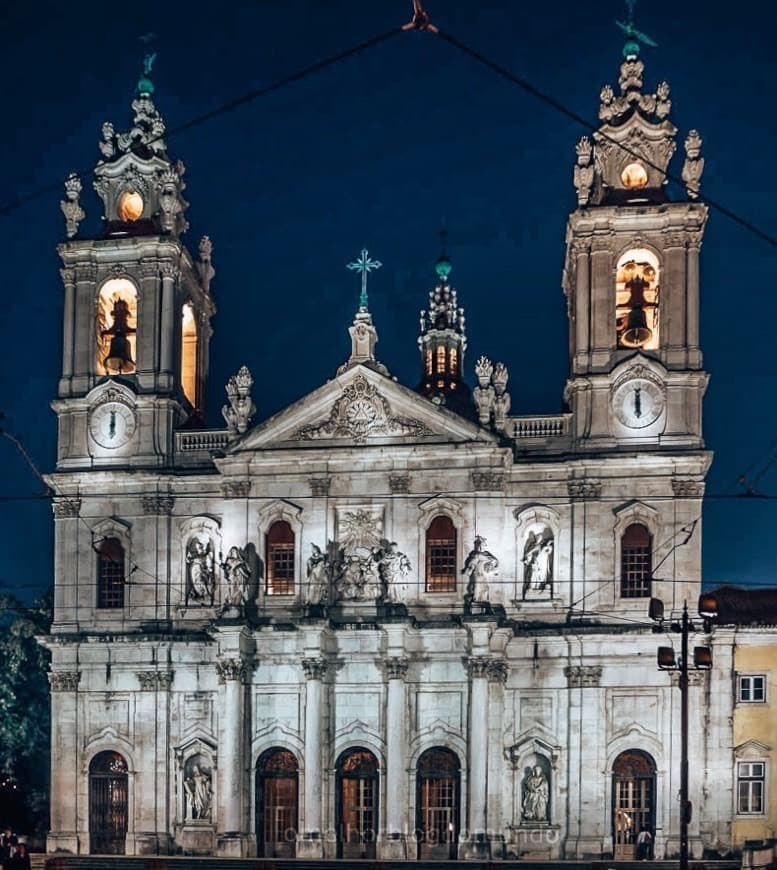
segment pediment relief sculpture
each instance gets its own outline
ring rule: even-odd
[[[418,436],[431,434],[429,428],[420,420],[395,416],[387,399],[366,378],[359,376],[343,392],[332,408],[329,418],[322,422],[301,427],[295,432],[293,438],[301,440],[309,440],[350,437],[356,444],[362,444],[370,437],[393,436]]]

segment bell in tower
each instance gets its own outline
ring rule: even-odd
[[[102,332],[103,336],[111,336],[109,351],[103,363],[108,374],[120,374],[135,371],[135,365],[132,357],[130,343],[127,336],[136,331],[128,325],[129,313],[129,306],[125,300],[117,299],[112,310],[113,326],[109,329]]]

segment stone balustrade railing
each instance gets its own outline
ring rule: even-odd
[[[558,415],[510,417],[506,430],[516,441],[528,439],[550,439],[568,437],[572,414],[556,414]]]
[[[194,430],[175,433],[175,448],[177,454],[208,453],[209,451],[225,449],[228,444],[228,434],[225,429],[218,430]]]

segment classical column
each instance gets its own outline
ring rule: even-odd
[[[75,270],[70,268],[60,270],[65,290],[63,318],[63,343],[62,370],[59,391],[59,395],[70,392],[70,382],[73,370],[75,311]]]
[[[689,233],[688,240],[687,257],[687,344],[689,349],[698,352],[699,338],[699,258],[701,243],[701,232]],[[702,364],[698,358],[697,365]]]
[[[162,282],[160,352],[160,389],[168,389],[172,386],[173,360],[173,351],[176,341],[175,331],[174,302],[175,285],[179,272],[177,264],[164,260],[161,264]]]
[[[406,840],[407,822],[407,780],[405,752],[407,711],[405,679],[408,668],[408,659],[401,657],[390,657],[385,660],[385,669],[388,683],[387,692],[386,727],[386,835],[381,844],[381,858],[385,860],[407,860]]]
[[[592,240],[591,251],[592,290],[591,294],[592,306],[591,366],[595,368],[609,365],[611,352],[615,345],[615,304],[616,300],[614,270],[614,238],[608,234],[603,236],[597,236]]]
[[[486,836],[486,810],[488,747],[488,675],[492,660],[487,656],[473,656],[466,661],[470,680],[468,779],[469,781],[468,809],[469,820],[468,833],[468,841],[464,844],[462,857],[475,860],[488,860],[490,856],[488,842]]]
[[[590,291],[589,256],[587,241],[578,241],[573,244],[573,251],[576,258],[576,282],[575,297],[573,309],[575,320],[575,356],[576,370],[583,371],[587,370],[589,355],[589,327],[591,306]]]
[[[47,838],[47,852],[64,851],[79,855],[78,820],[78,767],[77,690],[81,673],[77,671],[54,671],[49,674],[51,690],[51,776],[50,799],[50,831]],[[88,851],[88,842],[83,845]]]
[[[246,791],[243,779],[244,760],[242,751],[244,718],[244,684],[246,669],[244,660],[238,657],[222,659],[216,663],[219,682],[224,685],[222,724],[220,729],[217,795],[220,812],[218,818],[218,850],[221,855],[244,857],[242,832],[243,812],[242,798]]]
[[[297,858],[323,858],[323,847],[321,818],[322,796],[322,767],[321,763],[323,682],[327,669],[327,661],[322,658],[306,658],[301,661],[306,679],[305,728],[305,750],[304,815],[305,823],[303,836],[298,843]]]
[[[76,274],[76,308],[77,314],[74,325],[75,340],[73,346],[73,376],[70,387],[74,391],[87,391],[92,385],[89,373],[93,368],[93,361],[96,357],[94,301],[97,267],[90,263],[77,265]]]
[[[504,796],[503,779],[505,768],[502,750],[502,740],[504,729],[503,715],[504,711],[504,688],[508,675],[508,664],[502,659],[492,659],[488,668],[489,696],[488,712],[489,718],[488,789],[487,815],[489,830],[489,844],[492,858],[504,858]]]

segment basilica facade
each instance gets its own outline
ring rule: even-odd
[[[484,357],[474,363],[475,387],[466,385],[464,311],[443,251],[419,328],[421,383],[404,387],[375,356],[377,333],[364,292],[350,328],[351,353],[336,373],[322,372],[323,386],[269,419],[257,421],[250,370],[242,367],[227,384],[223,428],[203,428],[214,272],[210,239],[187,249],[183,167],[169,157],[148,73],[139,83],[129,132],[104,124],[93,185],[103,204],[105,233],[95,238],[80,236],[82,181],[71,175],[62,204],[68,238],[60,246],[64,292],[63,363],[55,409],[59,423],[57,468],[49,477],[55,495],[55,616],[51,632],[52,778],[49,852],[379,858],[634,857],[638,831],[650,830],[658,858],[679,851],[679,695],[669,675],[655,667],[657,641],[647,618],[649,598],[661,598],[668,614],[697,601],[701,574],[701,506],[710,455],[701,436],[702,401],[707,383],[699,340],[699,255],[708,210],[698,199],[703,162],[695,130],[684,140],[686,197],[670,202],[665,179],[676,145],[667,84],[644,88],[642,63],[634,49],[621,65],[618,85],[602,89],[599,131],[577,143],[574,178],[578,207],[568,218],[563,286],[569,319],[569,367],[564,414],[511,416],[507,367]],[[691,679],[691,850],[727,851],[732,833],[731,643],[716,651],[716,667]],[[365,251],[354,267],[366,275],[371,263]]]

